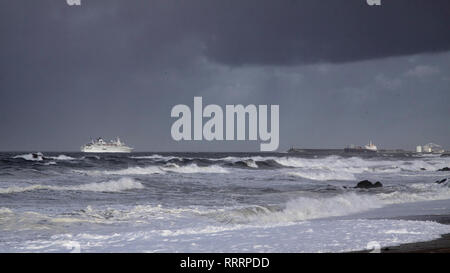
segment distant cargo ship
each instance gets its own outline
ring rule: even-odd
[[[351,153],[375,153],[378,151],[377,146],[372,143],[372,141],[369,141],[369,144],[368,144],[364,146],[360,146],[350,145],[350,146],[345,148],[344,151],[344,152]]]
[[[91,153],[129,153],[134,149],[125,145],[125,143],[121,142],[120,138],[116,138],[116,140],[112,140],[108,142],[104,140],[101,137],[95,140],[92,140],[92,142],[82,146],[81,149],[82,152]]]

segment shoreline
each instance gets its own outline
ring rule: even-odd
[[[381,253],[450,253],[450,233],[442,234],[441,237],[430,241],[418,242],[401,244],[396,246],[381,247]],[[428,221],[433,221],[442,224],[450,225],[450,215],[422,215],[420,216],[411,216],[399,217],[393,218],[399,220],[405,220]],[[369,250],[363,250],[361,251],[350,252],[352,253],[369,253]]]

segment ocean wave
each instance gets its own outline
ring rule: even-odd
[[[13,158],[16,159],[20,158],[29,161],[42,161],[44,159],[42,153],[29,153],[27,154],[23,154],[14,156]]]
[[[91,219],[104,220],[108,222],[115,221],[133,221],[141,223],[148,221],[151,222],[157,219],[167,219],[172,216],[176,217],[180,217],[184,215],[200,215],[206,213],[209,209],[197,207],[176,207],[178,208],[165,207],[161,205],[138,205],[130,208],[95,208],[88,206],[84,209],[72,212],[70,215],[73,219],[83,219],[87,220]]]
[[[131,167],[124,169],[116,170],[96,171],[89,171],[86,173],[91,174],[96,174],[117,175],[144,175],[157,174],[161,174],[165,173],[160,167],[156,166],[150,166],[146,167]]]
[[[325,198],[320,196],[298,197],[287,201],[284,207],[252,206],[237,208],[213,213],[209,214],[221,222],[234,223],[275,223],[303,221],[307,220],[349,215],[382,207],[393,204],[420,202],[422,201],[445,200],[450,199],[450,189],[449,185],[427,184],[417,183],[411,185],[409,190],[403,191],[396,191],[389,193],[364,194],[353,192],[348,192]]]
[[[199,166],[195,164],[191,164],[183,166],[173,163],[168,163],[163,166],[132,167],[126,168],[127,169],[111,170],[77,171],[91,175],[150,175],[155,174],[178,173],[228,173],[228,170],[222,167],[217,165],[205,166]]]
[[[256,223],[260,222],[265,223],[281,223],[302,221],[314,219],[346,215],[382,207],[383,203],[375,197],[367,195],[361,195],[354,193],[346,193],[337,196],[326,198],[302,197],[298,197],[287,202],[284,209],[259,206],[252,206],[219,213],[213,216],[222,222],[235,223]]]
[[[29,191],[40,190],[66,191],[83,191],[106,192],[118,192],[126,190],[135,189],[141,189],[145,187],[140,183],[131,178],[122,178],[118,180],[113,180],[105,182],[83,184],[79,185],[67,186],[59,186],[43,185],[39,184],[35,185],[21,187],[19,186],[13,186],[5,188],[0,188],[0,194],[4,194],[17,193]]]
[[[75,160],[77,159],[63,154],[56,156],[46,156],[43,154],[39,152],[37,153],[32,153],[17,155],[13,157],[15,159],[20,158],[29,161],[40,161],[48,159],[51,160],[57,160],[61,161],[70,160]]]
[[[144,160],[146,159],[158,166],[170,163],[174,163],[181,167],[179,169],[182,173],[185,166],[198,166],[207,170],[206,167],[227,169],[230,168],[242,168],[263,170],[266,169],[296,169],[289,174],[295,176],[302,176],[309,179],[320,180],[351,180],[357,174],[369,173],[392,174],[398,173],[433,172],[439,169],[450,165],[450,158],[444,158],[440,157],[432,158],[411,158],[395,159],[383,157],[365,158],[355,156],[351,157],[346,157],[335,155],[323,157],[308,158],[292,156],[288,155],[284,156],[238,156],[216,157],[191,157],[168,155],[152,154],[154,155],[134,155],[125,158],[127,159]],[[129,165],[129,170],[106,170],[107,173],[116,173],[131,174],[135,173],[142,174],[147,174],[169,172],[174,170],[165,170],[163,165],[160,170],[153,168]],[[130,165],[130,161],[123,161],[120,157],[106,160],[114,160],[120,163],[125,162]],[[57,160],[70,160],[62,156],[51,158]],[[337,175],[334,178],[328,175],[333,173]],[[225,173],[222,169],[220,172]]]
[[[291,176],[293,176],[300,177],[312,180],[324,181],[335,180],[356,180],[356,178],[354,174],[346,172],[342,172],[325,171],[325,172],[321,170],[300,170],[302,171],[290,172],[286,173]]]
[[[49,166],[50,165],[54,165],[58,164],[54,161],[51,161],[43,163],[43,165]]]
[[[155,159],[159,161],[160,160],[168,161],[176,159],[180,161],[182,161],[184,159],[190,159],[188,158],[182,158],[174,156],[164,156],[157,154],[153,154],[155,155],[143,156],[130,156],[130,158],[135,159]]]
[[[377,194],[377,197],[384,202],[388,204],[407,203],[426,201],[443,200],[450,199],[450,189],[449,185],[445,184],[427,183],[416,183],[408,186],[409,190],[403,191],[396,191],[389,193],[381,193]]]
[[[60,161],[69,160],[75,160],[78,158],[74,158],[63,154],[60,155],[52,157],[47,157],[55,160],[62,160]],[[47,158],[46,156],[45,158]]]
[[[14,212],[10,209],[5,207],[0,207],[0,214],[10,214]]]
[[[199,166],[195,164],[192,164],[184,166],[180,166],[174,163],[171,164],[164,167],[161,167],[161,169],[168,172],[183,173],[228,173],[228,171],[224,168],[220,166],[216,165],[206,166]]]

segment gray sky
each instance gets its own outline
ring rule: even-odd
[[[161,0],[157,1],[83,0],[81,7],[70,7],[62,0],[1,0],[0,8],[0,150],[76,151],[92,137],[102,136],[106,138],[120,136],[138,151],[259,151],[259,141],[211,142],[173,141],[169,132],[174,119],[170,118],[170,109],[177,104],[186,104],[193,107],[193,96],[203,96],[204,104],[280,104],[280,152],[292,146],[318,148],[340,148],[350,144],[365,144],[370,138],[381,148],[400,148],[413,149],[418,144],[436,142],[450,150],[450,34],[450,0],[382,0],[381,7],[370,7],[362,0],[295,0],[197,1]]]

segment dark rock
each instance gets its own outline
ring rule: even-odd
[[[383,186],[381,182],[377,181],[374,185],[374,187],[382,187]]]
[[[444,167],[444,168],[437,170],[440,171],[450,171],[450,168],[448,167]]]
[[[358,183],[355,188],[365,188],[365,189],[369,188],[373,188],[382,187],[383,186],[381,182],[377,181],[376,183],[373,183],[367,180],[363,180]]]
[[[420,170],[427,170],[424,168],[420,168]]]
[[[444,179],[436,181],[436,182],[434,183],[441,184],[447,181],[449,179],[445,178]]]

